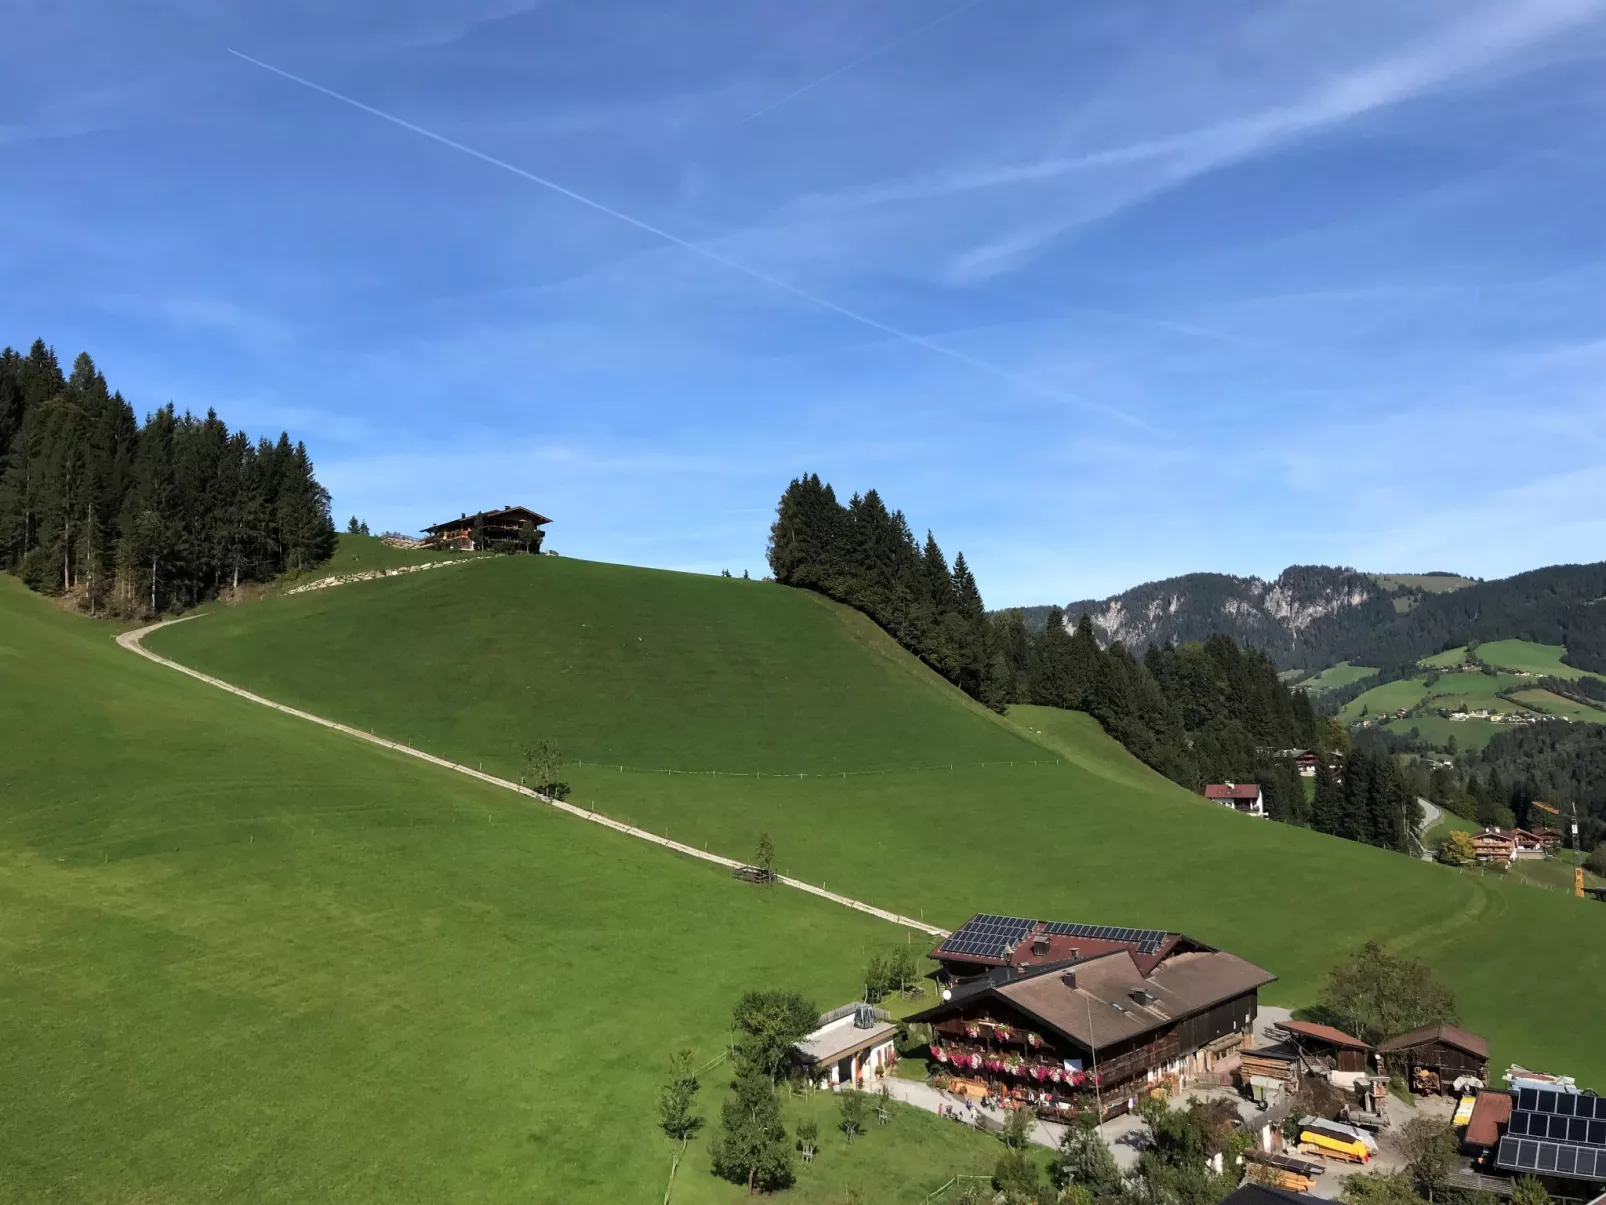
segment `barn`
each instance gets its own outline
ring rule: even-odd
[[[1377,1056],[1380,1068],[1385,1074],[1402,1074],[1415,1089],[1437,1090],[1441,1085],[1446,1088],[1461,1076],[1472,1076],[1487,1083],[1490,1052],[1489,1044],[1483,1037],[1446,1022],[1438,1022],[1409,1031],[1388,1039],[1377,1046]]]

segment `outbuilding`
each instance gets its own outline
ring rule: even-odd
[[[1331,1026],[1306,1021],[1288,1020],[1276,1026],[1287,1035],[1289,1041],[1308,1057],[1318,1059],[1327,1066],[1329,1079],[1346,1087],[1368,1073],[1372,1047],[1364,1041]]]
[[[1385,1074],[1402,1074],[1413,1089],[1435,1091],[1446,1088],[1460,1077],[1469,1075],[1487,1083],[1490,1050],[1487,1039],[1446,1022],[1438,1022],[1403,1033],[1380,1043],[1376,1051],[1379,1067]]]
[[[820,1016],[818,1027],[796,1046],[797,1057],[814,1080],[824,1086],[863,1086],[870,1077],[891,1067],[896,1061],[894,1049],[897,1027],[888,1013],[863,1003],[852,1003]]]

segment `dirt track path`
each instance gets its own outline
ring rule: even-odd
[[[357,729],[262,697],[159,655],[143,647],[143,638],[157,629],[194,617],[186,617],[150,625],[116,636],[118,645],[148,660],[249,701],[390,750],[472,777],[482,782],[543,803],[576,817],[699,860],[735,870],[740,862],[677,842],[563,801],[551,799],[521,785]],[[945,930],[787,876],[776,876],[780,883],[838,904],[932,936],[948,936]]]

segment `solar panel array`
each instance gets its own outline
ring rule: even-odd
[[[1496,1166],[1509,1171],[1556,1175],[1586,1181],[1606,1183],[1606,1098],[1525,1087],[1518,1094],[1516,1106],[1496,1154]]]
[[[1010,949],[1029,934],[1035,926],[1035,920],[979,913],[953,933],[940,947],[939,953],[1001,959],[1006,958]]]
[[[1050,935],[1128,943],[1136,945],[1140,954],[1151,954],[1157,952],[1168,937],[1167,931],[1113,926],[1088,925],[1068,922],[1051,922],[1046,927],[1046,933]]]

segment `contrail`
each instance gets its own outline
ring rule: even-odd
[[[980,4],[984,0],[967,0],[963,4],[901,35],[892,41],[808,83],[753,113],[743,120],[743,124],[757,119],[785,105],[803,95],[879,57],[894,50],[934,28],[964,13]]]
[[[868,328],[991,375],[1030,392],[1113,418],[1128,425],[1151,432],[1155,429],[1142,420],[1121,411],[1019,375],[1006,368],[947,347],[928,338],[891,325],[786,282],[518,166],[231,48],[228,53],[264,70],[444,146],[501,169],[712,262],[770,286],[818,308],[824,309]]]

